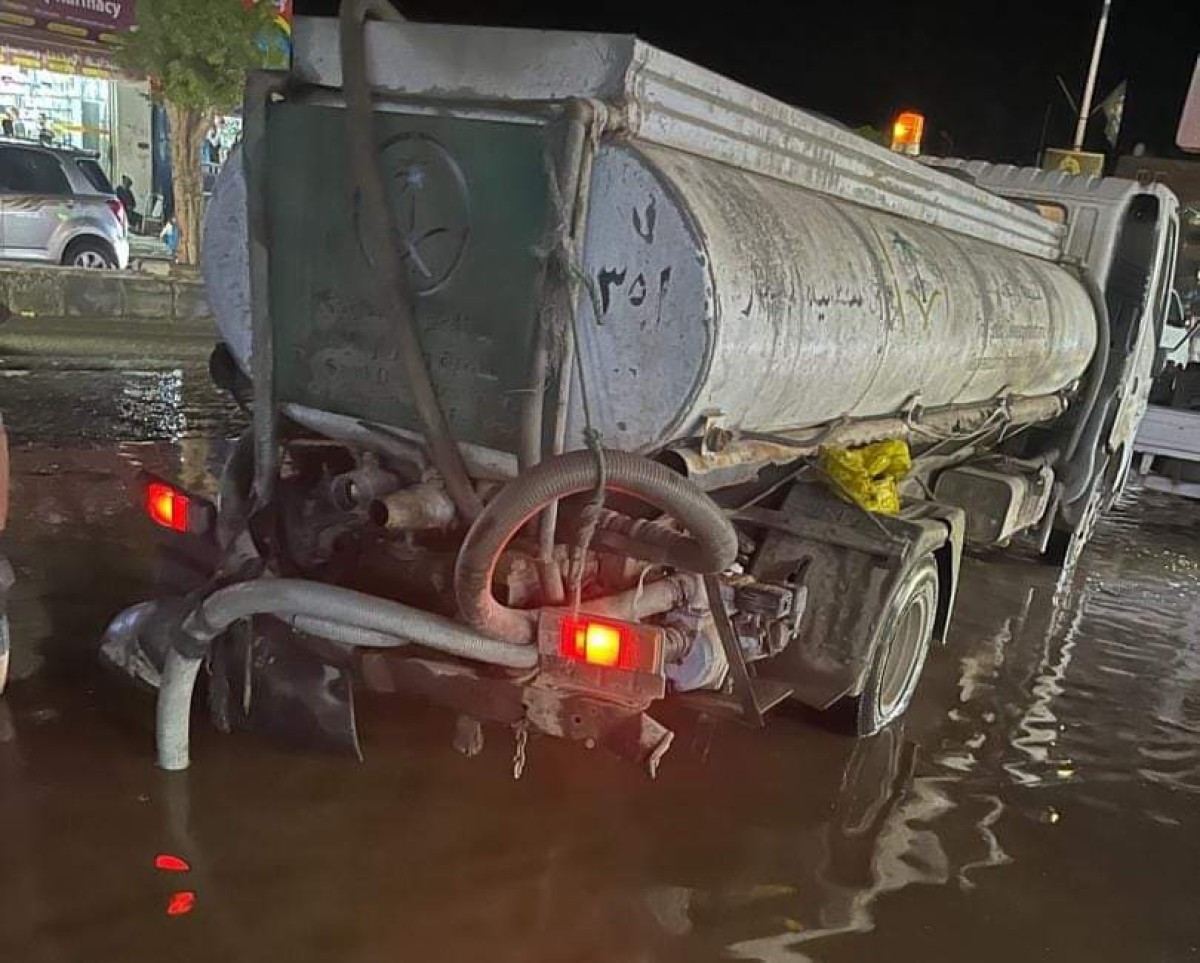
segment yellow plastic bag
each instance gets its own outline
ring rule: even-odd
[[[819,454],[821,468],[839,494],[871,512],[888,515],[897,515],[900,509],[900,499],[897,481],[909,472],[912,464],[908,445],[904,440],[890,439],[856,448],[822,447]]]

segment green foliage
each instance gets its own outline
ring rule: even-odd
[[[264,57],[254,40],[270,21],[270,0],[262,0],[248,9],[241,0],[137,0],[136,27],[124,40],[116,55],[119,63],[127,69],[149,75],[156,83],[156,96],[189,110],[205,112],[230,110],[241,101],[245,72],[261,65]]]
[[[890,145],[890,141],[886,133],[878,128],[870,125],[863,125],[854,129],[854,133],[872,142],[886,147]]]

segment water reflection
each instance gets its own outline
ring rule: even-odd
[[[12,441],[17,445],[125,441],[175,441],[188,437],[225,437],[238,434],[246,419],[233,402],[211,384],[204,361],[181,366],[157,367],[105,367],[70,369],[41,366],[22,368],[0,368],[0,407]]]
[[[65,679],[26,660],[0,710],[0,906],[0,958],[18,960],[266,960],[678,960],[1047,959],[1077,961],[1187,958],[1199,934],[1193,896],[1200,857],[1200,544],[1197,506],[1141,492],[1101,527],[1076,576],[1063,580],[1027,559],[1003,555],[968,561],[949,645],[934,657],[906,727],[857,744],[795,719],[777,718],[765,732],[728,728],[682,735],[656,784],[608,758],[542,739],[532,744],[526,778],[511,782],[509,734],[490,730],[484,755],[468,762],[449,750],[453,718],[418,706],[364,699],[365,765],[281,752],[248,737],[218,738],[197,722],[195,769],[178,779],[152,769],[151,705],[83,671]],[[237,425],[170,369],[142,381],[86,373],[13,395],[18,378],[0,378],[0,409],[22,399],[25,431],[68,432],[75,409],[96,413],[70,444],[17,445],[12,547],[20,571],[13,626],[23,652],[90,665],[90,649],[109,614],[145,592],[147,532],[136,510],[136,473],[146,467],[202,486],[210,480]],[[186,884],[154,872],[153,857],[176,852],[192,865]],[[172,891],[195,891],[194,911],[174,919],[164,911]]]

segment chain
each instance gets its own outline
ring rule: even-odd
[[[515,746],[512,767],[513,780],[520,780],[527,762],[528,722],[523,720],[514,726],[515,740]]]

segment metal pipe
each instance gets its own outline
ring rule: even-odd
[[[558,500],[555,499],[543,509],[539,522],[539,545],[538,560],[539,578],[547,605],[562,605],[566,599],[566,588],[562,570],[555,558],[554,552],[558,519]],[[573,367],[574,338],[569,326],[565,333],[558,382],[558,393],[555,406],[551,454],[556,457],[563,453],[569,409],[569,398]]]
[[[910,418],[895,416],[836,424],[822,428],[766,436],[750,434],[734,439],[718,452],[702,452],[696,442],[669,449],[663,457],[669,464],[707,491],[752,480],[762,468],[772,465],[783,465],[815,453],[823,446],[853,447],[890,438],[929,439],[929,434],[968,434],[984,426],[1001,411],[1004,419],[996,425],[1013,426],[1050,421],[1062,414],[1067,405],[1059,394],[1016,399],[999,406],[995,401],[977,405],[922,411]]]
[[[270,98],[286,90],[287,76],[276,72],[252,71],[247,74],[243,106],[244,134],[242,157],[247,185],[248,260],[252,341],[251,367],[254,391],[252,418],[254,434],[254,500],[259,507],[269,504],[273,497],[278,465],[277,417],[274,390],[274,356],[270,306],[269,223],[266,201],[269,160],[267,153],[267,112]]]
[[[291,403],[282,406],[283,413],[298,424],[318,434],[372,451],[398,464],[412,466],[419,476],[428,466],[425,441],[419,433],[394,426],[377,423]],[[501,481],[513,478],[518,474],[518,461],[509,453],[460,440],[457,447],[472,477]]]
[[[383,469],[372,459],[370,463],[365,463],[359,468],[334,477],[330,483],[330,496],[335,506],[344,511],[349,511],[366,506],[397,491],[403,484],[398,476]],[[451,503],[451,515],[454,507]]]
[[[567,127],[562,168],[565,175],[557,180],[558,199],[561,206],[563,189],[571,189],[571,211],[558,211],[560,218],[569,215],[568,242],[575,250],[582,241],[590,195],[591,169],[595,151],[586,149],[596,120],[596,112],[591,102],[576,98],[567,103],[565,115]],[[575,349],[573,325],[562,323],[559,327],[561,347],[558,363],[558,386],[554,404],[550,455],[560,456],[565,448]],[[566,597],[563,575],[554,555],[554,550],[558,516],[558,499],[545,506],[539,521],[538,569],[544,596],[548,605],[562,604]],[[580,292],[579,280],[568,270],[563,272],[565,281],[566,311],[575,311]]]
[[[380,307],[396,334],[409,389],[422,424],[431,455],[458,510],[469,521],[479,516],[483,505],[473,487],[426,365],[409,290],[396,248],[387,195],[379,166],[374,135],[373,110],[367,67],[364,30],[368,13],[385,19],[400,18],[390,6],[377,0],[345,0],[340,10],[340,33],[343,86],[347,103],[347,139],[351,167],[361,200],[359,207],[366,249],[376,254],[375,268],[379,276]]]
[[[687,573],[679,573],[614,595],[581,603],[582,612],[631,621],[636,621],[672,610],[686,604],[690,605],[704,598],[702,577]]]
[[[1098,25],[1084,90],[1080,105],[1073,145],[1075,151],[1082,150],[1085,137],[1086,127],[1091,111],[1091,106],[1108,22],[1111,0],[1104,0]]]
[[[305,429],[334,440],[356,445],[385,459],[393,466],[404,466],[419,476],[428,468],[428,458],[418,442],[394,437],[380,427],[355,418],[287,402],[281,409],[285,416]]]
[[[541,460],[543,443],[543,424],[548,371],[548,354],[546,324],[545,318],[541,316],[537,333],[537,342],[534,349],[529,379],[528,395],[522,407],[518,455],[519,470],[524,471],[534,466]]]
[[[390,531],[402,531],[446,528],[453,522],[455,515],[455,506],[441,487],[430,484],[423,484],[396,491],[376,499],[370,503],[369,514],[372,522]]]

